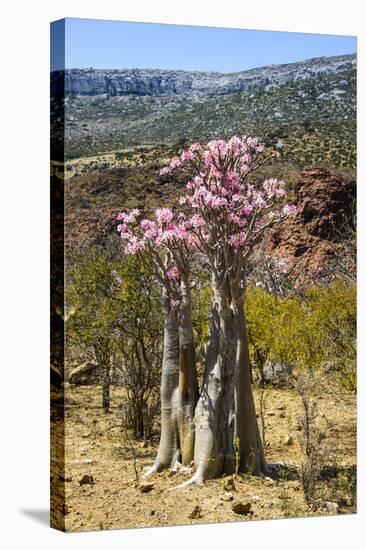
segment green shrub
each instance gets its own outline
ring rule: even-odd
[[[282,298],[271,294],[260,288],[249,288],[246,297],[246,310],[250,351],[252,361],[260,370],[266,360],[283,362],[301,369],[325,369],[328,373],[333,374],[347,390],[356,391],[356,284],[347,284],[338,280],[325,287],[314,287],[308,290],[303,299],[291,296]]]

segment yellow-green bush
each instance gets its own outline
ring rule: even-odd
[[[355,390],[356,384],[356,290],[355,285],[349,285],[339,281],[335,281],[326,287],[315,287],[308,290],[303,299],[294,296],[281,298],[268,293],[261,288],[249,288],[246,297],[246,310],[251,358],[261,368],[257,361],[280,361],[302,369],[318,369],[327,365],[331,371],[336,372],[343,386],[350,390]]]

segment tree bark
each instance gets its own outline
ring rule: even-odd
[[[235,387],[235,405],[236,413],[235,438],[238,443],[240,451],[240,459],[239,470],[242,472],[250,472],[257,475],[266,472],[267,466],[264,454],[264,450],[257,420],[251,381],[250,363],[247,331],[243,298],[243,292],[239,289],[235,289],[234,296],[234,313],[235,325],[237,329],[237,350],[234,385]]]
[[[179,441],[177,426],[177,400],[176,391],[178,386],[179,372],[179,336],[176,312],[171,308],[169,298],[164,295],[163,300],[164,322],[164,334],[161,389],[161,432],[159,448],[155,461],[152,467],[146,472],[144,477],[148,477],[171,466],[177,453]]]
[[[193,334],[191,296],[188,279],[182,281],[181,286],[182,298],[178,313],[171,308],[170,301],[166,295],[163,299],[163,308],[165,320],[164,329],[164,341],[161,392],[161,432],[159,448],[154,465],[146,472],[145,478],[168,467],[175,468],[178,463],[188,464],[193,460],[194,452],[194,414],[198,396],[198,385],[196,372],[194,338]]]
[[[232,312],[228,298],[227,282],[213,278],[212,287],[213,295],[212,299],[209,346],[208,346],[203,384],[195,415],[196,428],[195,465],[196,473],[193,480],[200,482],[218,475],[223,472],[232,473],[235,466],[233,432],[234,406],[233,384],[229,381],[233,379],[235,359],[235,347]]]
[[[181,290],[182,298],[179,311],[179,377],[177,395],[177,420],[179,439],[179,443],[182,464],[188,464],[193,460],[194,454],[194,445],[195,433],[194,420],[195,410],[198,398],[198,386],[196,370],[195,350],[192,319],[191,293],[188,280],[183,279],[181,285]]]
[[[231,474],[237,471],[259,474],[265,470],[266,466],[255,410],[251,384],[248,344],[243,304],[243,292],[238,288],[233,288],[225,277],[220,280],[213,278],[212,287],[213,293],[211,313],[210,336],[202,391],[196,408],[195,417],[196,430],[195,435],[195,451],[194,456],[196,473],[190,482],[202,482],[206,479],[216,477],[221,474]]]

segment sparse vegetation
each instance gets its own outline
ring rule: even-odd
[[[75,530],[230,521],[356,512],[356,305],[355,218],[334,227],[334,234],[312,242],[329,244],[329,261],[321,276],[314,275],[311,284],[298,283],[288,265],[274,254],[266,255],[266,242],[248,261],[246,286],[233,277],[229,298],[233,287],[243,299],[231,305],[248,326],[250,392],[254,394],[255,408],[248,417],[261,435],[268,471],[263,460],[255,472],[252,463],[241,464],[242,439],[229,422],[219,437],[227,436],[231,471],[217,470],[218,479],[208,479],[199,490],[193,485],[174,493],[166,491],[194,475],[193,455],[184,463],[182,452],[173,454],[173,468],[160,471],[151,484],[139,484],[157,454],[163,425],[159,418],[161,373],[164,338],[161,291],[148,262],[121,255],[121,243],[116,234],[116,213],[138,208],[145,219],[161,206],[176,213],[185,177],[175,173],[158,174],[169,158],[179,156],[189,142],[255,132],[274,156],[252,176],[259,180],[283,176],[290,201],[295,195],[302,167],[321,166],[353,175],[356,161],[356,68],[347,66],[336,73],[215,97],[158,96],[87,96],[67,98],[66,153],[68,160],[64,174],[60,163],[52,163],[53,174],[66,180],[66,380],[64,391],[55,387],[51,398],[57,403],[65,397],[66,435],[66,458],[65,487],[67,504],[66,529]],[[210,255],[192,262],[192,321],[198,386],[203,387],[209,345],[210,313],[215,307],[210,275]],[[181,397],[173,429],[177,450],[187,435],[179,426],[178,416],[190,401],[182,382],[163,404],[173,409]],[[67,382],[71,369],[87,362],[99,376],[85,374],[82,384]],[[230,374],[230,347],[218,338],[217,363]],[[270,368],[286,369],[286,384],[267,376]],[[247,344],[232,322],[230,346],[238,335],[238,353]],[[188,371],[182,345],[179,372]],[[223,407],[216,416],[221,420],[230,409]],[[246,509],[245,515],[236,515],[234,509]],[[304,246],[305,254],[312,255],[315,251]],[[178,206],[187,215],[188,205]]]

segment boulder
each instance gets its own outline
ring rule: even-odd
[[[100,383],[100,370],[97,364],[90,362],[86,362],[72,370],[69,375],[68,379],[70,384],[79,385],[95,385]]]
[[[95,482],[95,481],[92,475],[86,474],[84,474],[79,480],[79,485],[81,486],[87,484],[94,484]]]
[[[285,385],[289,383],[292,375],[292,367],[286,364],[278,362],[272,362],[268,361],[264,366],[263,371],[263,378],[266,383],[270,383],[276,386],[280,386]]]
[[[232,508],[233,512],[239,515],[246,515],[250,513],[251,509],[251,502],[243,503],[239,501],[234,503],[233,502]]]
[[[197,519],[201,517],[201,509],[199,505],[196,505],[193,509],[191,513],[188,516],[189,519]]]
[[[143,493],[147,493],[153,490],[154,488],[154,484],[152,483],[141,483],[139,486],[140,491]]]

